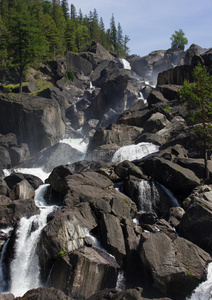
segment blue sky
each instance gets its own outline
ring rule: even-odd
[[[184,32],[188,40],[187,48],[193,43],[194,43],[204,48],[212,48],[212,0],[124,0],[69,0],[69,4],[74,4],[77,11],[81,8],[83,15],[87,14],[95,8],[99,16],[102,17],[106,28],[109,28],[110,20],[113,13],[114,15],[116,24],[120,23],[124,34],[128,35],[130,38],[128,45],[130,49],[130,54],[136,54],[141,56],[145,56],[152,51],[157,50],[165,50],[171,47],[171,43],[170,36],[177,30],[182,29]]]

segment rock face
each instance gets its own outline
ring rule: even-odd
[[[44,288],[41,288],[33,289],[24,294],[21,298],[25,300],[41,299],[52,300],[74,300],[74,299],[64,294],[62,291],[52,288],[42,287]],[[20,297],[16,298],[17,299]]]
[[[203,251],[202,249],[182,238],[178,237],[172,241],[166,234],[158,232],[160,233],[151,234],[149,238],[143,243],[142,249],[140,254],[143,262],[147,267],[154,281],[159,287],[163,293],[176,297],[177,296],[184,297],[190,293],[199,282],[204,279],[204,271],[207,264],[211,259],[209,254]]]
[[[173,66],[178,64],[185,54],[185,52],[179,50],[175,51],[175,50],[170,49],[166,51],[162,50],[156,51],[154,51],[150,53],[150,54],[146,56],[141,58],[137,57],[130,59],[130,62],[132,70],[134,71],[140,76],[153,83],[153,84],[157,81],[157,77],[159,73],[167,69],[173,68]]]
[[[189,196],[190,204],[188,208],[179,225],[179,235],[191,241],[199,246],[211,254],[212,248],[212,235],[211,228],[210,224],[212,220],[212,207],[211,203],[212,199],[212,191],[211,186],[203,186],[194,190],[192,194]]]
[[[84,247],[72,252],[68,255],[60,259],[55,263],[50,276],[50,281],[53,286],[63,291],[68,295],[78,299],[81,297],[87,298],[96,292],[105,288],[112,288],[116,286],[117,270],[118,266],[116,262],[113,258],[103,251],[99,249],[95,249],[91,247]]]
[[[4,134],[11,132],[15,133],[18,143],[27,143],[32,154],[48,146],[51,146],[59,140],[63,138],[65,131],[65,126],[61,118],[61,111],[57,102],[52,100],[51,101],[47,99],[27,96],[23,98],[19,97],[13,97],[9,98],[1,95],[0,102],[0,121],[1,133]]]

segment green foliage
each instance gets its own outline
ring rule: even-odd
[[[62,250],[57,254],[61,257],[63,257],[69,252],[66,250]]]
[[[188,117],[192,122],[196,123],[195,127],[195,131],[201,138],[202,142],[202,146],[204,150],[205,170],[205,178],[208,182],[209,176],[207,165],[208,156],[212,149],[212,76],[209,75],[206,68],[199,63],[194,69],[193,72],[194,83],[190,83],[185,80],[183,87],[179,92],[179,93],[182,98],[182,102],[186,105],[188,112]]]
[[[102,18],[98,16],[96,9],[91,12],[88,17],[82,13],[81,8],[77,16],[76,8],[71,3],[71,9],[69,14],[68,0],[0,0],[0,70],[12,67],[18,68],[20,76],[20,92],[22,88],[23,75],[27,67],[33,64],[48,61],[65,55],[66,51],[71,51],[76,53],[86,51],[87,47],[94,41],[101,43],[107,50],[112,51],[125,58],[129,51],[127,44],[129,41],[129,37],[123,34],[120,23],[118,23],[118,29],[116,28],[114,15],[112,15],[110,29],[105,29],[104,23]]]
[[[179,31],[175,31],[174,35],[173,33],[172,35],[170,39],[171,39],[172,43],[171,42],[171,47],[174,49],[179,49],[184,50],[186,44],[188,44],[188,41],[186,37],[185,38],[185,34],[182,29],[179,29]]]
[[[68,70],[66,70],[65,73],[65,77],[68,81],[69,80],[73,81],[74,79],[74,73],[72,71]]]
[[[170,106],[168,106],[164,108],[164,111],[168,112],[166,113],[171,113],[171,111],[172,107]]]

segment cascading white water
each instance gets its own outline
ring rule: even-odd
[[[10,268],[11,272],[11,283],[10,292],[17,296],[21,296],[27,291],[33,288],[41,286],[40,277],[40,270],[39,266],[38,257],[36,253],[36,246],[39,239],[40,234],[42,230],[47,223],[47,217],[49,213],[53,210],[54,206],[46,206],[45,201],[43,198],[44,192],[48,185],[42,185],[36,190],[35,201],[37,206],[40,207],[40,214],[33,216],[28,219],[24,216],[20,221],[19,227],[17,231],[17,238],[15,246],[15,255],[14,259],[11,264]]]
[[[120,58],[120,62],[122,63],[124,69],[129,70],[131,70],[131,66],[129,62],[125,59],[124,58]]]
[[[135,145],[127,145],[122,147],[115,152],[112,159],[112,162],[121,162],[125,160],[133,161],[134,160],[140,159],[150,154],[158,152],[159,148],[160,147],[151,143],[143,142]]]
[[[209,263],[207,270],[207,279],[206,281],[201,283],[194,291],[190,297],[186,298],[188,300],[211,300],[212,298],[212,263]]]
[[[139,212],[144,213],[154,212],[154,205],[156,204],[156,200],[159,196],[158,190],[157,189],[154,183],[150,184],[149,181],[145,180],[143,180],[139,182],[134,183],[136,184],[139,192],[139,203],[140,207],[139,208]]]

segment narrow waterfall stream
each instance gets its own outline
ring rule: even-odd
[[[33,288],[41,286],[39,275],[40,275],[40,270],[37,256],[35,252],[37,243],[42,229],[47,223],[47,217],[49,213],[53,211],[54,206],[47,206],[43,197],[43,196],[48,185],[41,185],[36,191],[35,200],[36,204],[40,209],[40,215],[35,215],[29,218],[24,217],[20,220],[19,227],[17,231],[17,238],[15,248],[15,257],[11,264],[10,268],[11,272],[11,283],[10,292],[17,296],[21,296],[27,291]]]

